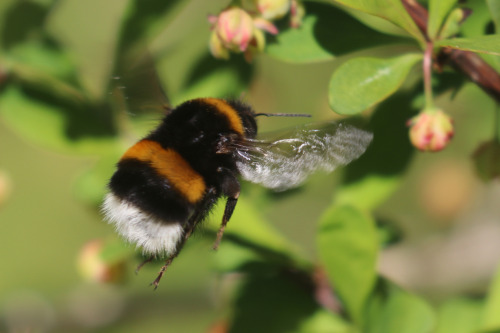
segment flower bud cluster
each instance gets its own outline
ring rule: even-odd
[[[297,0],[241,0],[241,7],[237,6],[231,6],[222,11],[219,15],[209,17],[212,33],[210,39],[210,50],[213,56],[220,59],[228,59],[231,52],[238,53],[244,53],[246,61],[251,61],[253,55],[263,51],[266,42],[265,37],[265,32],[274,35],[279,33],[278,29],[272,22],[272,20],[280,19],[288,13],[290,13],[290,25],[295,28],[300,26],[302,18],[305,12],[303,5]]]

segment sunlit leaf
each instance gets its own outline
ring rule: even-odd
[[[462,23],[460,31],[462,36],[467,38],[479,36],[484,35],[486,30],[488,26],[491,22],[492,16],[490,10],[486,1],[468,1],[465,7],[472,11],[472,15],[469,15],[466,20]]]
[[[481,36],[466,38],[456,38],[441,40],[436,42],[435,46],[448,47],[468,51],[497,55],[500,55],[500,35],[484,35],[486,36]]]
[[[429,14],[427,32],[429,36],[432,40],[436,38],[443,23],[447,15],[453,7],[456,4],[457,0],[431,0],[429,4]]]
[[[460,32],[462,23],[466,14],[465,10],[462,8],[454,8],[448,16],[443,25],[440,32],[439,38],[444,39],[456,36]]]
[[[479,327],[481,313],[484,307],[483,301],[477,299],[455,298],[447,301],[439,307],[438,314],[438,320],[435,333],[463,333],[476,332]]]
[[[500,315],[499,317],[500,309],[500,269],[498,269],[496,274],[494,278],[491,283],[482,318],[481,328],[485,330],[500,330]]]
[[[336,56],[362,49],[369,48],[375,46],[405,41],[405,39],[391,36],[377,32],[367,27],[343,11],[331,5],[318,3],[307,3],[306,10],[307,14],[300,28],[294,29],[287,29],[276,36],[276,40],[269,43],[265,51],[272,56],[284,61],[301,63],[306,62],[314,62],[332,59]]]
[[[339,114],[352,115],[363,111],[386,98],[393,93],[401,86],[410,70],[417,62],[421,60],[421,55],[417,54],[407,54],[399,57],[387,59],[363,58],[354,58],[346,62],[335,71],[331,78],[329,86],[329,99],[330,107]]]
[[[422,299],[403,290],[393,285],[387,285],[387,282],[380,281],[381,286],[379,285],[368,306],[368,318],[364,332],[371,333],[429,333],[434,332],[435,320],[435,315],[431,307]]]
[[[367,210],[375,209],[380,204],[400,185],[400,177],[396,176],[396,175],[392,177],[388,176],[374,175],[370,175],[359,181],[343,185],[341,189],[338,191],[338,195],[336,198],[337,202],[343,204],[352,204],[359,208]]]
[[[408,33],[421,42],[425,40],[419,29],[406,10],[401,1],[397,0],[338,0],[334,1],[349,7],[383,18],[393,23],[407,31]]]
[[[318,248],[321,261],[325,268],[333,288],[342,300],[349,315],[360,325],[363,321],[363,313],[368,297],[372,291],[376,280],[376,261],[378,253],[378,237],[375,224],[371,217],[351,206],[345,205],[333,207],[326,211],[320,221],[318,237]]]

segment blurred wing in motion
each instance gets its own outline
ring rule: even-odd
[[[373,134],[344,122],[327,123],[322,127],[314,127],[307,125],[294,130],[283,137],[271,141],[251,140],[245,145],[236,149],[237,167],[244,179],[278,191],[282,191],[299,185],[304,182],[309,175],[317,171],[331,172],[340,166],[345,166],[362,155],[365,151],[373,138]]]
[[[170,104],[157,71],[155,60],[150,53],[144,51],[140,56],[129,61],[124,69],[118,69],[114,75],[111,84],[111,95],[114,97],[116,106],[127,112],[138,116],[143,115],[162,116],[169,111]]]

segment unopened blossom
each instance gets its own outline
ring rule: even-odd
[[[418,115],[412,118],[408,123],[410,127],[410,133],[409,131],[410,140],[415,147],[423,151],[439,151],[444,149],[453,136],[454,132],[452,121],[452,119],[441,110],[434,108],[430,108],[423,111]]]
[[[254,25],[252,17],[245,11],[237,7],[232,7],[220,13],[215,24],[214,32],[215,32],[224,46],[229,49],[242,51],[246,50],[254,34]]]
[[[277,28],[270,22],[261,17],[253,17],[246,11],[238,7],[231,7],[221,12],[218,16],[210,16],[209,20],[212,24],[212,33],[210,41],[210,49],[215,58],[229,59],[229,52],[244,52],[247,59],[251,59],[251,54],[262,51],[265,45],[265,37],[263,31],[273,34],[279,33]]]

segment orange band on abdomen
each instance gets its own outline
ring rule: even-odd
[[[152,168],[160,175],[166,178],[176,190],[177,190],[191,203],[196,203],[202,198],[205,192],[206,188],[205,182],[202,176],[192,168],[190,164],[174,149],[164,149],[158,142],[150,140],[141,140],[127,150],[121,159],[135,159],[149,163]]]

